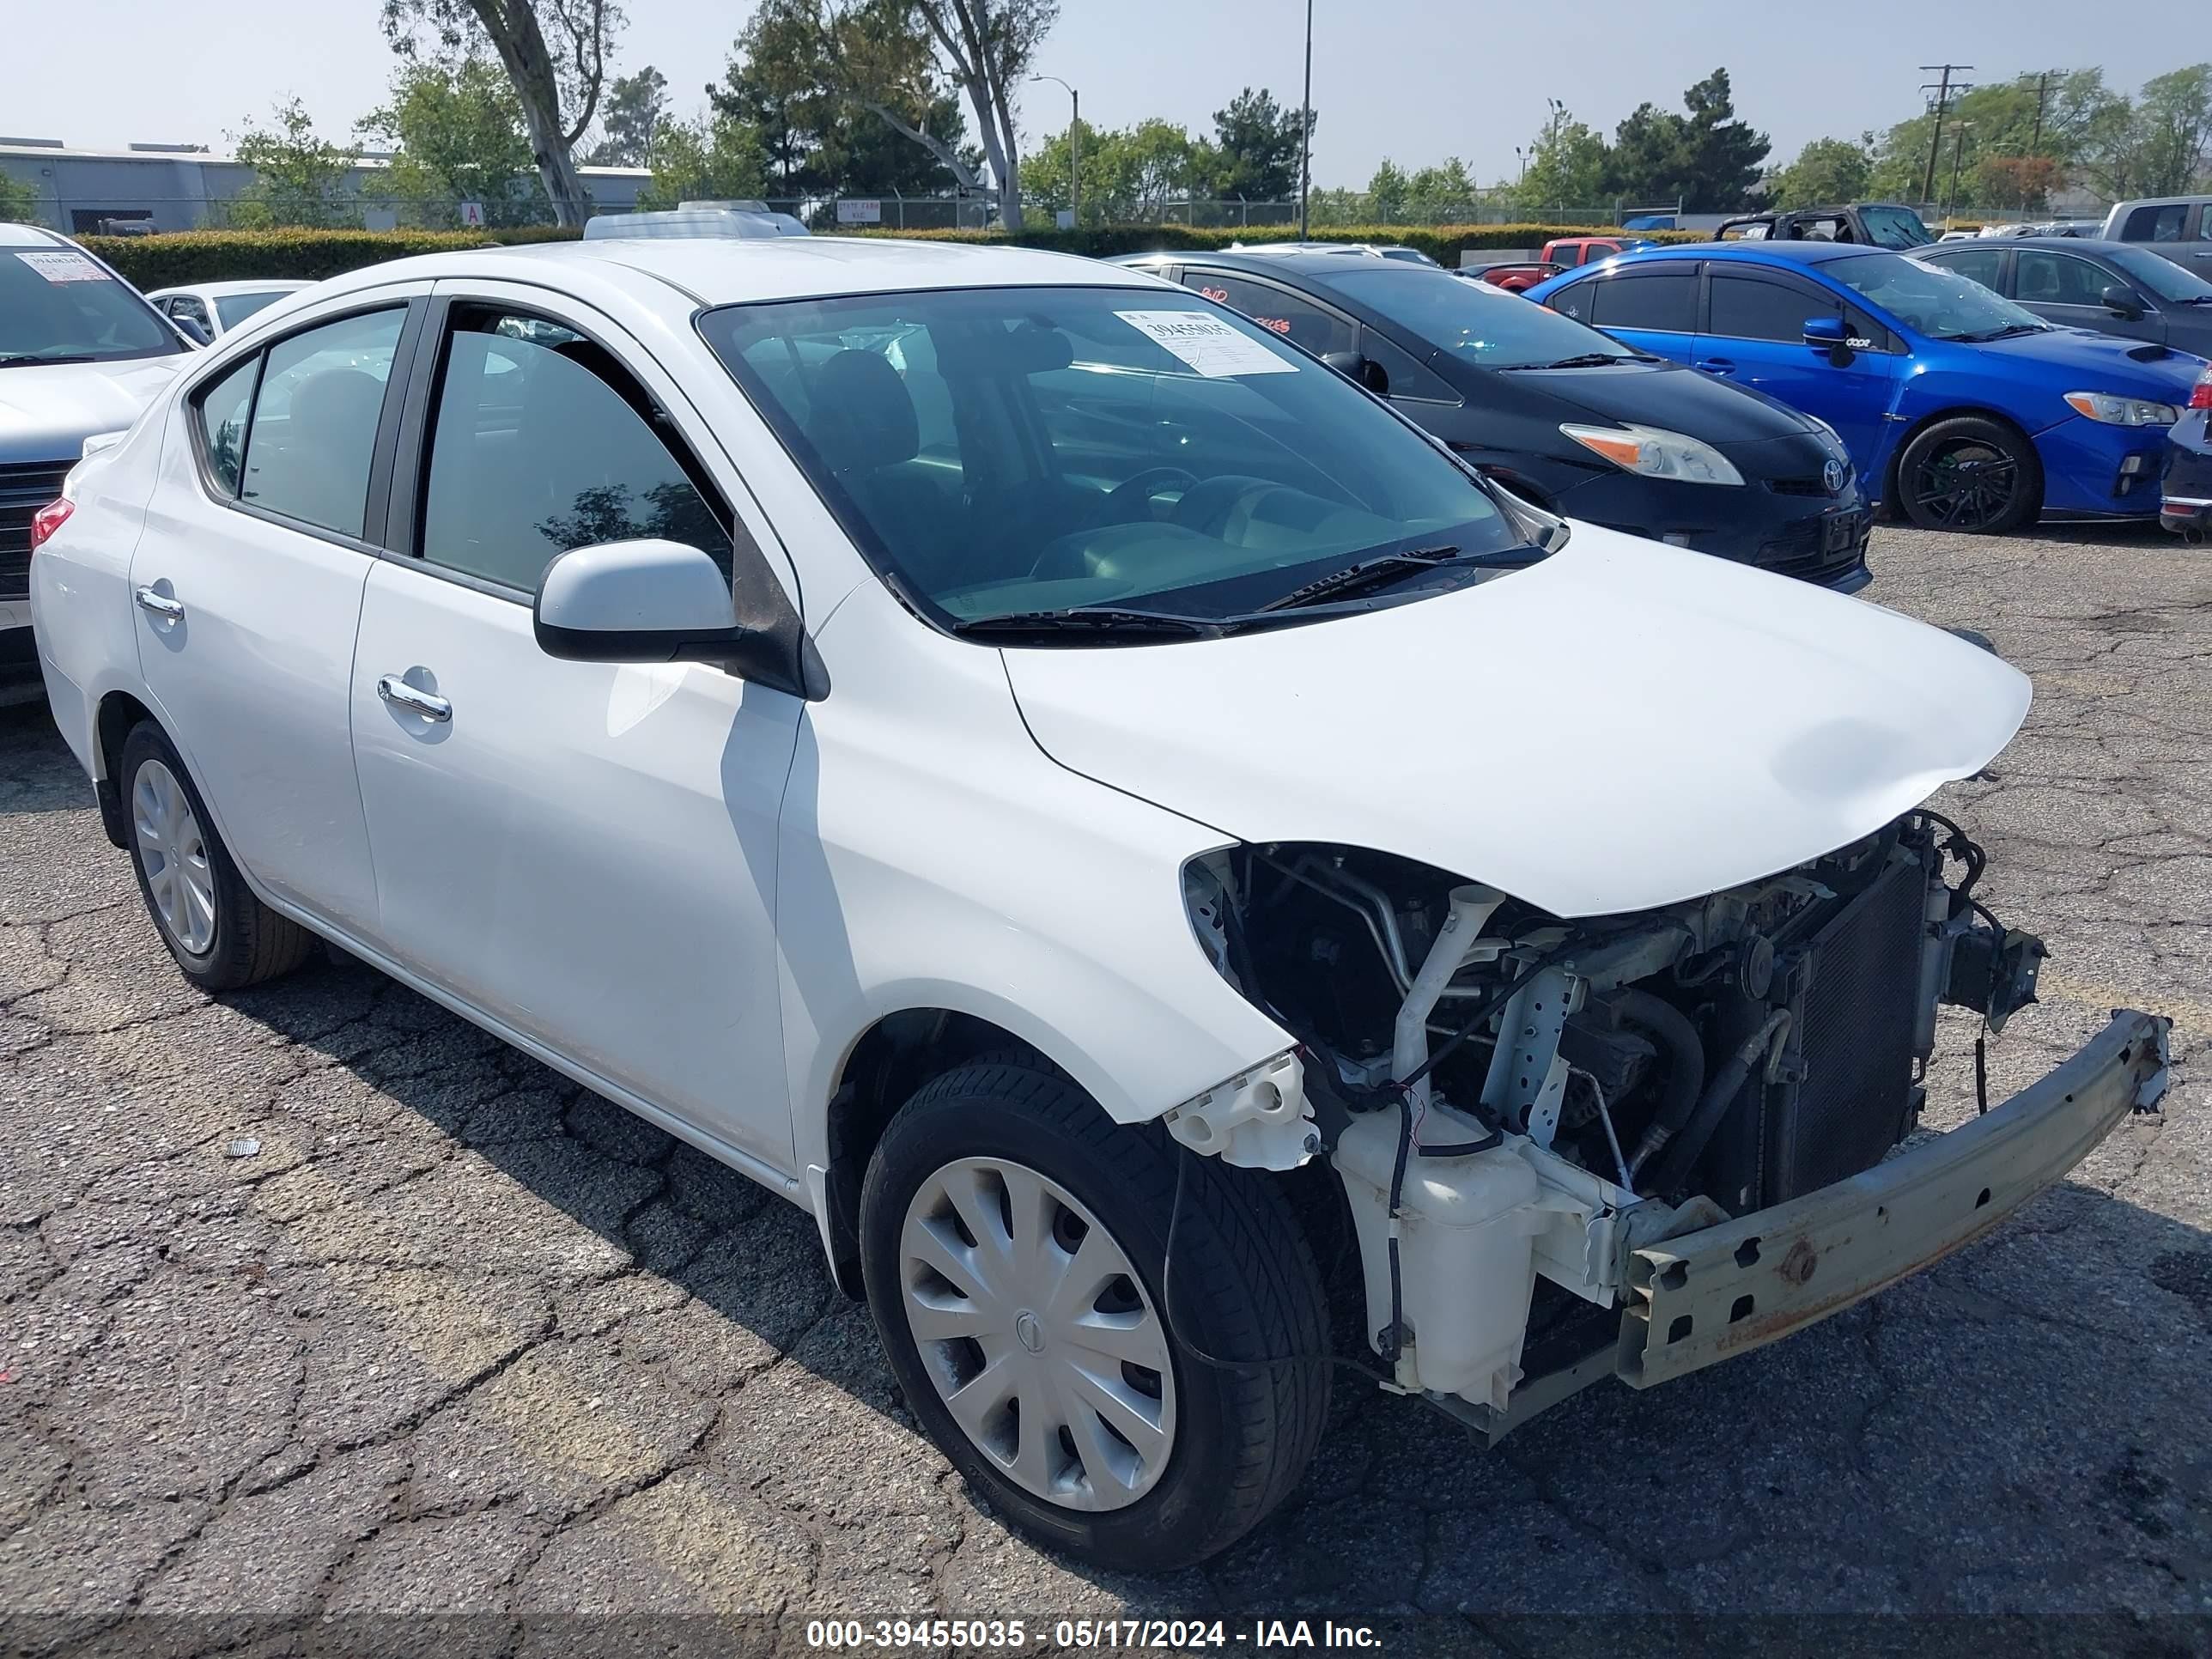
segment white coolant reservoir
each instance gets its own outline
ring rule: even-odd
[[[1533,1239],[1549,1218],[1539,1206],[1540,1183],[1531,1164],[1509,1145],[1462,1157],[1409,1157],[1401,1198],[1399,1231],[1403,1321],[1412,1334],[1401,1351],[1395,1380],[1401,1387],[1458,1395],[1502,1411],[1517,1379],[1534,1282]],[[1353,1213],[1364,1267],[1370,1346],[1391,1317],[1389,1199],[1401,1122],[1398,1111],[1386,1110],[1356,1116],[1340,1138],[1333,1156]],[[1440,1103],[1431,1103],[1421,1125],[1420,1139],[1431,1146],[1484,1139],[1481,1125]]]

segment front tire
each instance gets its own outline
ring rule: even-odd
[[[305,928],[266,908],[244,883],[177,750],[157,725],[148,720],[131,729],[121,750],[118,776],[130,850],[142,896],[166,946],[187,979],[209,993],[242,988],[291,970],[307,957],[315,939]]]
[[[1899,458],[1897,477],[1899,501],[1909,520],[1924,529],[1994,534],[2012,531],[2033,518],[2039,510],[2042,486],[2039,462],[2032,444],[2011,428],[1982,416],[1961,416],[1936,422],[1912,437]]]
[[[956,1068],[925,1086],[895,1117],[874,1157],[863,1188],[860,1221],[864,1282],[887,1358],[910,1408],[971,1486],[1039,1542],[1115,1571],[1155,1571],[1184,1567],[1218,1553],[1252,1528],[1295,1487],[1316,1446],[1328,1404],[1329,1349],[1324,1295],[1305,1243],[1276,1188],[1259,1176],[1178,1150],[1158,1128],[1115,1126],[1069,1080],[1037,1065],[984,1062]],[[1180,1157],[1188,1158],[1171,1279],[1164,1266]]]

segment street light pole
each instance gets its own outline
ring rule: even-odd
[[[1071,99],[1071,123],[1069,131],[1071,220],[1073,225],[1079,226],[1079,155],[1080,137],[1079,92],[1062,77],[1048,75],[1033,75],[1028,78],[1032,81],[1049,81],[1060,85],[1069,92]]]
[[[1302,134],[1299,204],[1299,240],[1306,240],[1309,227],[1309,215],[1311,100],[1312,0],[1307,0],[1304,91],[1302,104]]]

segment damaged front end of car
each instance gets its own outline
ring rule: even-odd
[[[2126,1011],[2066,1066],[1971,1125],[1890,1156],[1917,1126],[1941,1005],[1978,1013],[1991,1035],[2034,998],[2043,942],[2002,924],[1974,894],[1985,858],[1958,825],[1923,808],[1825,857],[1705,897],[1632,914],[1563,920],[1422,863],[1375,850],[1311,843],[1236,844],[1187,865],[1184,896],[1200,942],[1225,980],[1297,1038],[1297,1050],[1167,1115],[1167,1129],[1194,1150],[1275,1170],[1325,1153],[1341,1182],[1364,1263],[1367,1338],[1393,1389],[1425,1396],[1496,1436],[1604,1375],[1647,1387],[1811,1324],[1976,1237],[2070,1170],[2130,1111],[2153,1109],[2163,1091],[2166,1021]]]

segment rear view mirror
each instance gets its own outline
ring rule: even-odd
[[[1344,350],[1324,354],[1322,360],[1325,364],[1376,395],[1388,395],[1389,374],[1380,363],[1356,351]]]
[[[698,549],[665,540],[637,540],[574,550],[557,556],[545,570],[533,608],[534,632],[540,647],[551,656],[569,660],[641,664],[687,660],[726,663],[745,633],[738,624],[729,586],[715,562]]]
[[[2107,310],[2125,320],[2140,320],[2144,314],[2143,303],[2131,289],[2115,283],[2104,288],[2100,295],[2100,301]]]

